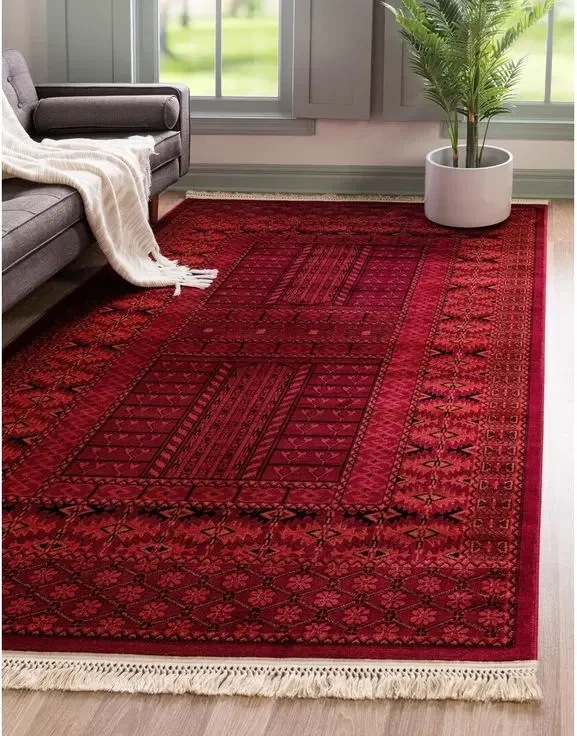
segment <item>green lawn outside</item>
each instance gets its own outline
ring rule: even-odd
[[[514,51],[515,58],[526,57],[523,75],[517,91],[518,99],[528,101],[542,101],[544,96],[546,45],[547,28],[546,24],[540,24],[529,29],[516,45]],[[573,100],[573,24],[572,18],[563,17],[556,19],[554,33],[554,55],[552,71],[552,100],[556,102],[565,102]]]
[[[222,79],[222,92],[224,96],[243,96],[276,97],[278,93],[278,21],[274,18],[231,18],[223,18],[222,42],[223,54]],[[214,21],[194,21],[190,28],[182,28],[177,23],[170,26],[167,34],[168,46],[177,58],[166,56],[161,57],[160,76],[161,81],[180,82],[188,85],[193,96],[214,95],[214,46],[215,40]]]
[[[223,18],[223,60],[222,91],[224,96],[247,96],[276,97],[278,93],[278,51],[277,44],[278,24],[275,18],[231,18]],[[161,60],[160,77],[161,81],[186,83],[190,88],[193,96],[214,96],[214,22],[209,20],[197,20],[187,29],[174,23],[167,29],[168,46],[176,57],[163,56]],[[526,56],[523,78],[518,88],[518,100],[542,101],[544,94],[547,24],[539,24],[528,31],[515,47],[514,57]],[[573,20],[566,16],[557,19],[555,24],[552,93],[553,101],[564,102],[573,100]]]

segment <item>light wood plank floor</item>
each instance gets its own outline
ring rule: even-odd
[[[5,692],[4,696],[4,736],[210,736],[320,736],[568,736],[572,731],[573,686],[572,663],[573,576],[572,521],[573,512],[572,455],[572,280],[573,211],[571,202],[556,202],[550,207],[547,320],[546,400],[541,563],[540,630],[540,655],[544,700],[540,706],[509,704],[473,704],[450,702],[297,700],[248,699],[240,697],[156,696],[95,693],[55,693]],[[166,200],[165,209],[174,201]]]

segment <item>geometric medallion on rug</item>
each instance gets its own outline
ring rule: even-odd
[[[134,289],[106,268],[8,352],[4,368],[4,642],[6,687],[256,694],[282,696],[389,697],[530,700],[540,697],[536,677],[538,562],[542,431],[546,207],[515,205],[508,222],[476,231],[447,229],[425,220],[421,203],[186,200],[156,230],[163,253],[191,265],[219,269],[219,277],[208,290]]]

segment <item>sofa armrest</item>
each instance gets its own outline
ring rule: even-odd
[[[161,83],[151,84],[99,83],[44,83],[36,85],[36,91],[39,99],[51,97],[75,96],[148,95],[177,95],[180,106],[179,118],[175,127],[181,133],[182,143],[182,154],[179,160],[181,177],[187,173],[190,161],[190,95],[189,88],[185,85]]]

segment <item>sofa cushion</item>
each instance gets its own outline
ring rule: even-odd
[[[92,133],[116,133],[142,131],[169,130],[174,128],[178,120],[180,109],[178,98],[174,95],[162,95],[114,95],[42,98],[35,109],[33,118],[36,134],[45,136],[73,134],[88,135]]]
[[[145,133],[154,137],[155,145],[155,155],[151,156],[150,162],[152,171],[156,170],[170,161],[180,156],[182,152],[182,143],[179,131],[155,131],[157,132]],[[100,133],[87,136],[82,136],[78,134],[72,135],[59,135],[51,136],[51,140],[62,140],[68,138],[73,138],[86,137],[92,140],[107,139],[117,139],[126,138],[132,135],[138,134],[138,130],[132,133],[120,134]]]
[[[94,240],[85,218],[65,230],[62,234],[48,241],[41,247],[32,252],[26,257],[20,260],[2,274],[2,311],[5,312],[70,263],[86,249]],[[37,310],[32,305],[31,315]]]
[[[163,132],[152,133],[155,143],[155,154],[151,158],[151,170],[154,171],[169,162],[179,157],[182,153],[182,140],[179,131],[161,131]]]
[[[29,182],[16,178],[3,180],[2,255],[2,269],[3,273],[40,248],[84,217],[84,209],[80,195],[70,187]]]
[[[150,196],[153,197],[159,194],[179,179],[179,163],[178,159],[175,159],[152,171]]]
[[[19,51],[11,49],[3,50],[2,57],[3,77],[2,82],[3,90],[10,104],[14,110],[20,122],[26,131],[31,135],[33,128],[32,116],[38,101],[37,93],[24,58]]]

